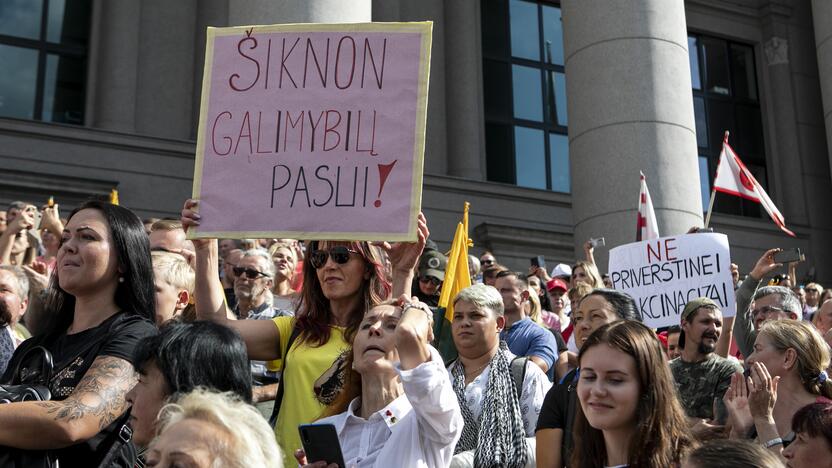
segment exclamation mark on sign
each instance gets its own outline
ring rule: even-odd
[[[380,207],[382,203],[380,199],[384,186],[389,175],[398,160],[395,160],[391,163],[386,165],[378,164],[379,178],[380,182],[379,187],[377,198],[374,203],[374,205],[376,208]]]

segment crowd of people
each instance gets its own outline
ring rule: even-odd
[[[450,298],[450,333],[441,333],[447,310],[439,305],[449,259],[430,238],[427,218],[419,214],[417,242],[407,243],[273,239],[187,239],[186,232],[200,223],[198,200],[186,200],[180,219],[141,219],[125,207],[99,201],[87,201],[64,217],[52,199],[42,207],[19,200],[0,213],[0,398],[0,457],[0,466],[29,466],[26,461],[60,462],[60,466],[249,467],[255,466],[446,467],[832,467],[832,381],[829,377],[832,336],[832,291],[815,282],[800,283],[794,266],[775,262],[776,249],[766,250],[745,276],[732,264],[738,312],[731,318],[710,298],[693,298],[679,312],[679,323],[663,330],[648,327],[635,300],[614,288],[595,262],[593,242],[585,243],[583,258],[548,270],[541,258],[521,273],[501,265],[492,251],[468,258],[471,285]],[[23,388],[45,388],[39,398],[16,398]]]

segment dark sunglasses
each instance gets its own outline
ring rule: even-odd
[[[492,265],[494,262],[494,260],[482,260],[481,263],[483,265]]]
[[[315,250],[310,255],[310,264],[316,269],[322,268],[327,262],[328,258],[332,258],[333,261],[338,264],[346,264],[349,260],[351,254],[360,254],[357,251],[350,249],[345,246],[334,246],[328,250]]]
[[[419,278],[420,282],[426,283],[429,282],[433,284],[435,286],[439,286],[441,282],[440,280],[434,277],[428,276],[424,276]]]
[[[246,278],[251,279],[256,279],[260,277],[270,277],[269,275],[253,269],[240,267],[234,267],[233,270],[234,274],[239,277],[245,275]]]

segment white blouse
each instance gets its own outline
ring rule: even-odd
[[[396,368],[401,378],[405,394],[401,396],[365,420],[355,414],[359,404],[359,398],[354,399],[344,413],[318,420],[316,424],[333,424],[338,434],[346,467],[447,467],[450,463],[456,443],[461,435],[463,422],[460,408],[439,352],[430,346],[431,360],[409,370],[402,370],[397,362]]]

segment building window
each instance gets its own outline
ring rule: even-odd
[[[695,120],[698,148],[703,210],[707,210],[711,190],[725,131],[731,132],[729,141],[753,175],[768,192],[766,165],[758,84],[756,74],[754,50],[752,46],[712,37],[690,34],[688,40]],[[737,197],[721,194],[715,198],[714,211],[729,214],[760,217],[761,213],[759,204]]]
[[[90,0],[4,0],[0,5],[0,63],[4,71],[0,74],[0,117],[9,117],[75,124],[83,124],[88,43],[90,20]]]
[[[509,183],[521,186],[570,193],[565,80],[561,14],[558,4],[546,1],[506,0],[482,1],[483,63],[486,135],[487,177],[490,181]]]

